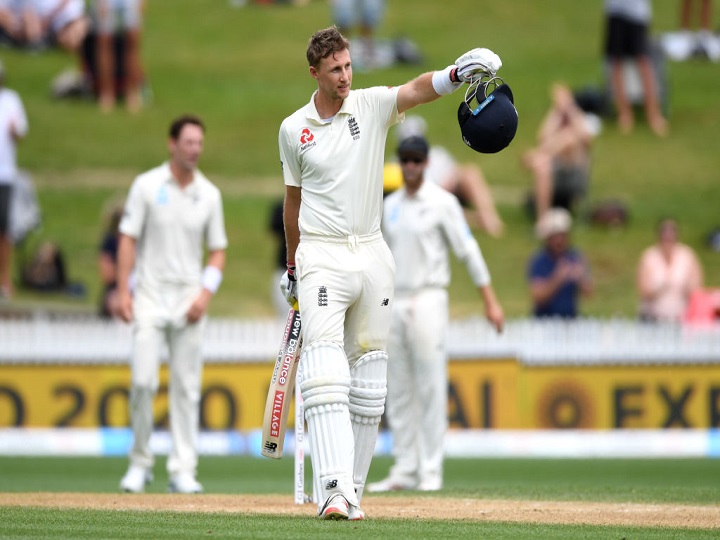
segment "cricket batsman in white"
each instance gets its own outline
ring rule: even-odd
[[[288,269],[281,281],[281,289],[291,306],[297,300],[302,317],[304,346],[300,361],[300,384],[309,431],[312,464],[319,516],[324,519],[364,519],[360,504],[375,445],[386,396],[387,342],[393,301],[395,264],[381,233],[384,152],[389,127],[403,120],[405,111],[450,93],[481,75],[494,74],[502,66],[499,56],[487,49],[474,49],[443,70],[425,73],[401,86],[351,90],[353,72],[348,40],[334,26],[317,32],[310,38],[306,53],[310,74],[318,83],[309,103],[285,119],[279,130],[279,148],[285,186],[284,217],[286,236]]]

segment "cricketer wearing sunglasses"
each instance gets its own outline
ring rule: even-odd
[[[477,242],[471,232],[460,204],[455,196],[433,182],[424,180],[424,173],[428,163],[429,145],[424,137],[414,136],[402,140],[397,151],[402,170],[403,186],[385,198],[382,231],[396,263],[395,295],[388,345],[387,408],[386,415],[392,435],[394,463],[387,478],[367,486],[370,492],[416,489],[424,491],[439,491],[443,485],[443,441],[447,426],[447,358],[445,338],[449,320],[447,288],[451,279],[449,251],[463,262],[484,303],[486,318],[499,333],[503,329],[504,315],[490,282],[490,274]]]

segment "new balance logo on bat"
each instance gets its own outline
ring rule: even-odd
[[[273,442],[267,441],[264,445],[265,450],[270,453],[275,453],[277,450],[277,443]]]

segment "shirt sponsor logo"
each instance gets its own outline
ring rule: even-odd
[[[301,130],[300,139],[300,150],[301,152],[305,151],[310,148],[314,147],[317,143],[315,139],[314,135],[309,128],[306,127]]]

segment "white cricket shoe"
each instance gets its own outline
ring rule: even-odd
[[[168,492],[173,493],[194,494],[203,492],[203,487],[195,478],[191,473],[178,473],[171,476],[168,486]]]
[[[442,481],[438,480],[424,480],[420,482],[417,488],[420,491],[438,491],[442,489]]]
[[[344,520],[348,519],[349,506],[345,497],[339,493],[335,493],[330,496],[322,508],[319,514],[324,520]]]
[[[135,465],[131,465],[126,473],[120,481],[120,486],[121,490],[131,493],[140,493],[144,492],[145,486],[153,480],[153,476],[150,470],[140,466]]]
[[[375,493],[380,492],[412,490],[416,489],[417,487],[416,483],[408,480],[404,480],[388,477],[380,481],[368,484],[367,487],[367,491]]]
[[[720,61],[720,37],[717,37],[709,31],[700,31],[697,38],[699,46],[703,52],[707,55],[708,59],[715,62]]]
[[[365,512],[358,506],[348,505],[348,520],[353,521],[359,521],[365,519]]]

